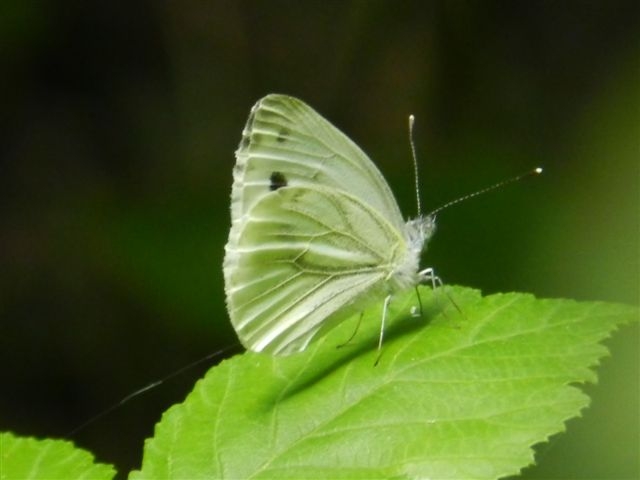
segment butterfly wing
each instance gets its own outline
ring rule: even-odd
[[[245,216],[255,203],[271,190],[285,185],[303,187],[320,185],[344,191],[366,200],[369,205],[388,219],[396,228],[401,229],[404,222],[396,201],[386,181],[375,165],[357,145],[305,103],[293,97],[273,94],[260,99],[252,109],[236,154],[237,161],[234,170],[234,181],[231,200],[232,224],[230,240],[237,231],[233,227],[238,223],[242,223]]]
[[[252,350],[285,353],[303,350],[311,339],[321,331],[330,328],[367,294],[378,295],[378,290],[384,290],[394,264],[403,256],[407,241],[403,238],[404,224],[400,211],[388,185],[375,165],[353,142],[302,101],[283,95],[268,95],[255,104],[248,119],[236,156],[231,201],[232,223],[223,266],[228,309],[233,324],[243,344]]]
[[[380,298],[385,294],[391,273],[406,255],[406,243],[398,230],[367,203],[358,198],[335,189],[322,186],[281,188],[264,195],[247,214],[234,246],[227,245],[225,275],[228,310],[233,324],[242,342],[248,349],[283,354],[303,350],[316,335],[331,328],[370,298]]]

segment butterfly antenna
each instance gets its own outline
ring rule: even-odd
[[[175,377],[180,375],[186,371],[191,369],[214,358],[219,357],[223,354],[238,346],[238,344],[233,344],[209,354],[169,374],[162,378],[134,391],[101,412],[88,419],[65,435],[66,438],[71,438],[91,424],[93,424],[135,398]]]
[[[479,190],[448,202],[441,206],[430,212],[428,216],[432,216],[445,209],[451,206],[502,187],[509,184],[519,181],[528,177],[541,174],[543,170],[540,166],[523,174],[501,181],[490,186]]]
[[[415,146],[413,136],[413,130],[415,119],[414,115],[410,114],[409,117],[409,141],[412,155],[414,170],[414,176],[416,197],[417,213],[418,218],[421,214],[421,204],[419,188],[419,178],[418,165]]]

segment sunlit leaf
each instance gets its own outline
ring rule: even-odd
[[[364,316],[361,329],[349,345],[336,349],[352,332],[356,319],[344,323],[305,352],[287,357],[248,353],[230,359],[208,372],[183,404],[170,408],[156,428],[155,437],[147,441],[142,469],[132,475],[136,479],[177,478],[497,478],[516,473],[534,461],[532,446],[563,430],[566,419],[577,416],[590,400],[575,384],[597,381],[593,368],[608,351],[601,343],[618,325],[639,316],[636,309],[622,305],[555,300],[538,300],[530,295],[512,293],[483,297],[475,290],[447,286],[446,293],[421,289],[424,313],[421,319],[407,313],[417,302],[414,292],[395,299],[391,324],[387,330],[380,363],[374,367],[380,312],[374,308]]]

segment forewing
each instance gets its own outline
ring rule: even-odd
[[[244,221],[244,217],[263,196],[270,191],[285,186],[307,187],[322,186],[348,192],[365,201],[397,229],[401,230],[404,223],[396,201],[387,183],[375,165],[358,146],[305,103],[293,97],[272,94],[260,99],[253,108],[243,132],[242,140],[236,154],[237,161],[234,171],[234,182],[232,192],[232,228]],[[231,228],[230,241],[234,240],[237,229]]]
[[[227,244],[224,270],[228,308],[232,322],[242,342],[248,349],[283,354],[303,350],[314,336],[329,329],[370,298],[380,299],[388,287],[386,280],[406,253],[406,243],[398,230],[374,209],[358,198],[335,189],[311,186],[306,188],[292,187],[278,189],[262,197],[247,214],[235,244]]]

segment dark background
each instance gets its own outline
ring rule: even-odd
[[[0,5],[0,343],[2,371],[0,427],[24,435],[64,437],[68,431],[128,393],[236,340],[224,307],[221,263],[229,225],[229,198],[234,152],[252,103],[269,92],[301,96],[353,139],[378,163],[407,215],[415,214],[412,171],[407,135],[407,114],[416,114],[415,136],[421,170],[422,198],[426,211],[459,196],[541,164],[545,174],[440,213],[438,230],[424,259],[447,283],[474,286],[487,293],[516,290],[543,296],[640,304],[640,10],[638,1],[511,2],[459,1],[373,1],[47,2],[4,0]],[[581,419],[569,422],[568,431],[540,449],[540,465],[527,471],[528,478],[638,478],[639,437],[638,327],[627,327],[608,342],[613,354],[602,363],[600,385],[588,387],[594,402]],[[140,464],[142,444],[165,408],[183,398],[210,362],[132,401],[73,437],[74,441],[125,471]]]

